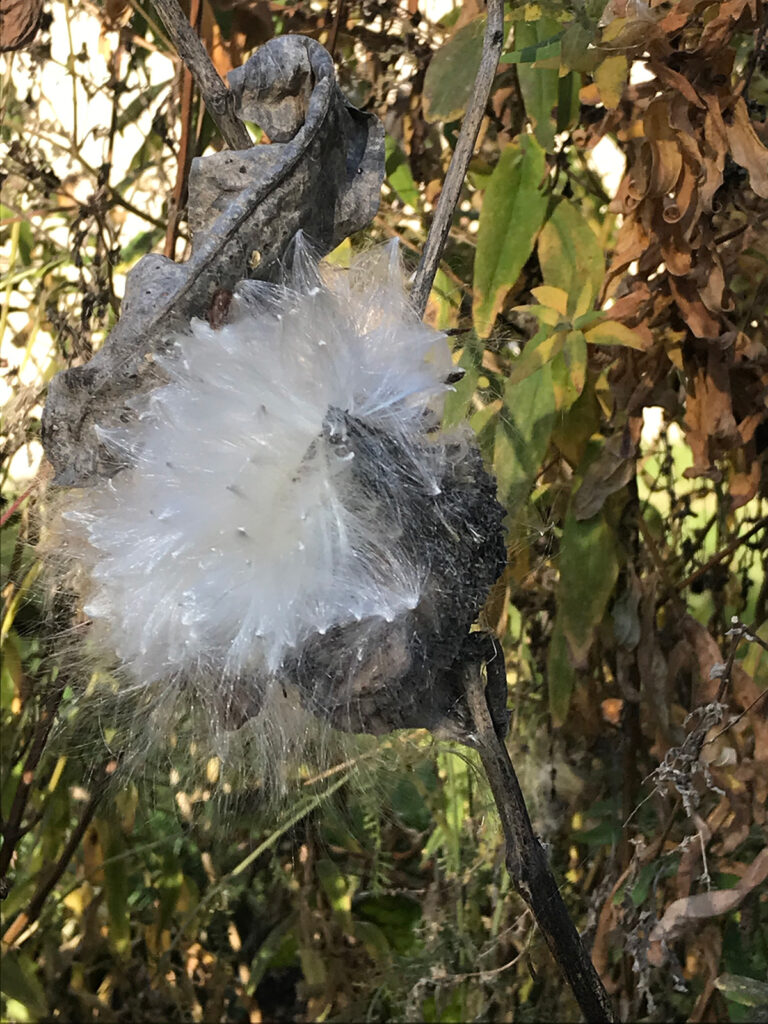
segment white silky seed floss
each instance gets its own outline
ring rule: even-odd
[[[64,539],[71,550],[81,551],[89,580],[85,608],[101,641],[112,649],[129,676],[131,691],[161,687],[169,681],[193,682],[189,704],[202,703],[214,733],[228,724],[215,720],[220,702],[205,690],[252,689],[254,710],[262,705],[268,682],[309,637],[365,618],[392,620],[418,603],[423,582],[397,542],[404,526],[396,508],[386,507],[355,483],[353,450],[345,443],[345,413],[375,431],[396,438],[409,460],[409,474],[430,494],[439,494],[445,456],[443,444],[431,442],[452,364],[446,338],[416,320],[404,293],[396,250],[389,247],[367,255],[347,272],[332,272],[322,280],[310,259],[298,250],[290,285],[244,284],[235,296],[228,324],[217,330],[197,320],[158,363],[169,382],[142,399],[135,421],[100,434],[127,465],[110,480],[80,492],[65,513]]]

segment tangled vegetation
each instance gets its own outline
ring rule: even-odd
[[[451,334],[464,376],[450,399],[447,420],[470,419],[507,510],[508,565],[483,614],[505,646],[512,717],[508,745],[564,895],[623,1020],[766,1020],[768,956],[766,809],[768,798],[768,582],[766,578],[768,405],[768,11],[763,0],[543,1],[507,7],[509,38],[426,318]],[[52,623],[41,594],[36,544],[47,470],[31,475],[47,381],[59,370],[87,360],[118,317],[125,273],[147,251],[184,258],[190,244],[184,209],[190,159],[221,143],[148,0],[52,1],[34,25],[3,22],[0,318],[6,399],[3,420],[1,759],[2,1015],[12,1021],[572,1020],[578,1014],[522,901],[511,890],[492,801],[472,756],[418,731],[363,744],[356,756],[295,779],[295,800],[276,817],[266,813],[257,781],[231,788],[214,762],[201,766],[195,787],[175,772],[109,785],[117,755],[102,743],[62,746],[60,724],[73,715],[61,638],[79,622]],[[381,116],[387,132],[387,173],[381,209],[370,231],[345,243],[333,258],[394,235],[416,262],[470,92],[483,40],[483,4],[468,0],[433,24],[415,3],[190,0],[189,16],[222,75],[272,35],[299,31],[319,39],[334,55],[341,87],[354,103]],[[73,97],[73,117],[56,121],[43,83],[53,67]],[[596,153],[614,152],[623,172],[613,180]],[[98,101],[105,119],[87,124],[82,105]],[[82,22],[98,26],[90,47],[77,42]]]

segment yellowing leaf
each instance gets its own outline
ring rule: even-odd
[[[601,40],[602,43],[607,43],[617,38],[626,26],[628,18],[616,17],[608,24],[603,28]]]
[[[617,321],[606,320],[601,322],[585,331],[586,340],[591,344],[610,345],[616,345],[633,348],[642,351],[646,350],[646,345],[642,337],[636,332]]]
[[[571,381],[579,396],[584,387],[586,377],[587,357],[587,350],[585,338],[581,331],[570,331],[567,335],[563,355],[567,365]]]
[[[532,137],[524,136],[504,150],[489,182],[480,216],[474,271],[474,292],[473,315],[478,336],[487,338],[508,291],[515,283],[532,251],[546,214],[547,198],[541,188],[546,169],[545,153]]]
[[[585,317],[592,308],[593,301],[592,294],[592,282],[586,279],[576,302],[574,310],[574,318]]]
[[[552,361],[553,386],[557,410],[562,413],[568,411],[583,391],[586,379],[587,359],[587,346],[581,331],[569,331],[566,335],[562,351]]]
[[[547,285],[543,285],[536,288],[532,289],[532,293],[539,303],[551,309],[555,310],[563,316],[567,314],[567,308],[568,296],[566,292],[559,288]]]
[[[602,285],[605,269],[603,250],[599,240],[579,209],[567,200],[560,200],[542,229],[539,237],[538,254],[545,284],[565,290],[569,297],[568,308],[575,311],[577,304],[589,308],[594,302]]]
[[[550,327],[555,328],[563,322],[562,316],[554,309],[547,306],[539,305],[523,305],[513,307],[516,312],[530,313],[536,317],[540,324]]]
[[[561,351],[565,342],[565,332],[559,331],[545,338],[534,346],[530,341],[514,364],[509,374],[508,383],[513,384],[520,382],[549,362]]]
[[[605,58],[595,69],[594,76],[601,100],[607,109],[617,109],[628,77],[629,64],[627,57],[623,55],[615,55]]]

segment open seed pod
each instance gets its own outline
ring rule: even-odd
[[[120,692],[139,705],[159,740],[180,716],[194,717],[195,727],[219,736],[253,722],[283,736],[300,710],[343,730],[378,734],[411,725],[461,737],[467,729],[459,672],[469,630],[504,563],[502,511],[469,429],[441,433],[442,401],[454,368],[445,336],[423,325],[409,306],[395,249],[375,249],[346,271],[318,269],[317,254],[339,239],[328,225],[310,247],[300,232],[288,246],[264,232],[259,245],[282,256],[256,268],[270,279],[233,281],[234,270],[202,287],[192,265],[214,236],[225,251],[242,195],[223,183],[217,200],[206,193],[205,204],[222,210],[214,220],[203,218],[189,264],[160,266],[154,256],[137,275],[154,297],[154,270],[182,283],[166,294],[163,318],[131,291],[120,323],[92,362],[56,378],[45,414],[44,439],[60,485],[78,484],[63,497],[57,541],[69,562],[81,566],[79,587],[94,644],[109,652]],[[356,189],[360,208],[350,214],[350,193],[341,185],[344,230],[370,211],[371,200]],[[304,88],[302,103],[311,111],[316,97],[305,89],[310,71],[301,63],[285,89]],[[217,155],[210,180],[221,183],[222,159],[238,162],[237,153]],[[234,291],[222,307],[211,291],[214,283]],[[295,198],[300,221],[309,201],[303,193]],[[296,52],[317,58],[314,45]]]

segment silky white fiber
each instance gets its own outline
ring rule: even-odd
[[[85,568],[84,609],[99,643],[116,655],[125,692],[145,693],[156,719],[169,713],[168,693],[187,710],[201,707],[214,733],[254,715],[280,690],[280,667],[310,638],[360,620],[390,621],[418,604],[425,573],[402,540],[408,524],[391,488],[365,485],[378,466],[361,467],[348,425],[392,440],[409,486],[431,496],[440,493],[447,455],[437,427],[453,364],[445,336],[421,323],[409,307],[395,246],[382,247],[357,260],[349,271],[318,269],[298,240],[291,268],[282,283],[244,282],[235,293],[226,324],[216,329],[198,319],[156,361],[167,383],[132,401],[135,413],[131,422],[99,432],[125,468],[65,500],[61,541]]]

